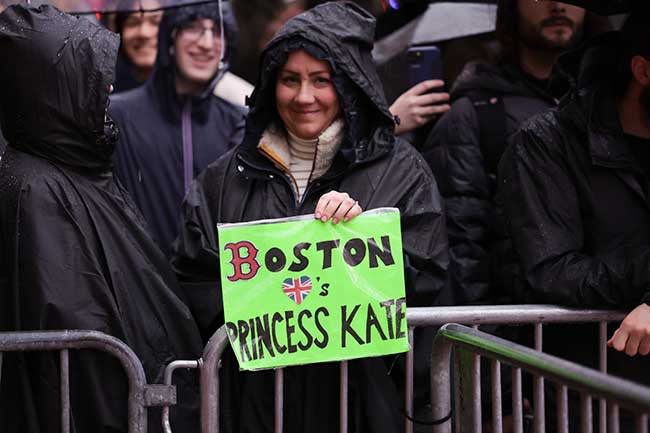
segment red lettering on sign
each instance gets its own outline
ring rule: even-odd
[[[224,248],[231,251],[232,255],[232,259],[230,262],[234,269],[234,273],[227,277],[229,281],[234,282],[240,280],[251,280],[256,274],[260,267],[256,259],[259,250],[250,241],[241,241],[236,243],[227,243]],[[244,248],[247,252],[247,255],[243,258],[240,251]],[[244,271],[243,267],[246,263],[249,267],[247,272]]]

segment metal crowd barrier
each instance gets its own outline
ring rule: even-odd
[[[132,350],[117,338],[95,331],[44,331],[40,332],[22,332],[0,333],[0,379],[2,370],[2,352],[36,352],[59,351],[60,369],[61,429],[62,433],[70,433],[70,379],[69,350],[92,349],[107,353],[115,357],[121,364],[129,383],[128,400],[128,433],[147,433],[147,407],[170,405],[176,404],[176,395],[174,387],[162,385],[148,385],[141,362]]]
[[[467,327],[455,324],[443,325],[434,341],[431,370],[438,372],[431,377],[432,410],[434,418],[440,418],[451,412],[451,353],[453,347],[458,371],[470,373],[460,375],[462,392],[464,404],[456,405],[455,411],[461,421],[455,427],[455,432],[467,432],[480,433],[482,429],[479,362],[479,356],[491,359],[492,393],[492,433],[502,433],[500,361],[512,367],[513,389],[513,425],[515,433],[523,433],[521,378],[522,369],[554,382],[557,390],[557,432],[569,433],[568,388],[580,391],[581,433],[591,433],[593,429],[592,398],[596,397],[607,401],[609,410],[609,433],[619,433],[619,406],[633,411],[636,416],[636,432],[648,433],[648,414],[650,410],[650,389],[625,380],[612,377],[598,371],[578,365]],[[452,433],[451,420],[434,427],[434,433]],[[536,427],[544,431],[545,427],[536,420]]]
[[[535,350],[541,351],[543,346],[543,323],[600,323],[599,354],[599,368],[604,374],[607,370],[607,322],[623,320],[625,313],[620,311],[582,310],[545,305],[505,305],[503,306],[479,306],[414,308],[408,309],[407,316],[409,327],[408,335],[410,346],[413,347],[413,332],[416,327],[441,326],[450,323],[459,323],[475,326],[493,324],[514,325],[533,324],[535,332]],[[185,366],[200,369],[201,387],[201,419],[202,433],[219,433],[219,378],[218,371],[221,358],[229,342],[224,327],[215,333],[206,346],[202,359],[198,362],[189,361]],[[412,350],[406,354],[405,401],[405,433],[412,433],[414,356]],[[348,433],[348,362],[340,362],[340,433]],[[540,376],[534,380],[535,433],[544,432],[544,379]],[[283,370],[278,368],[275,372],[275,433],[283,433]],[[600,401],[600,433],[606,432],[607,417],[605,400]],[[168,426],[168,412],[164,411],[164,425]],[[454,416],[456,425],[460,425],[459,411]],[[167,379],[171,382],[171,371]],[[618,433],[615,429],[610,433]]]

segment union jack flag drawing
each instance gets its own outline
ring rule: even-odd
[[[283,281],[282,289],[285,294],[298,305],[302,303],[309,294],[312,288],[312,283],[310,277],[306,276],[302,276],[298,278],[288,278]]]

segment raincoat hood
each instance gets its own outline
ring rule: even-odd
[[[382,85],[376,72],[371,53],[374,38],[375,20],[371,14],[350,1],[325,3],[299,15],[288,21],[279,31],[262,53],[258,85],[248,101],[250,107],[243,150],[249,152],[255,149],[264,130],[273,123],[281,122],[277,113],[275,99],[275,86],[278,69],[285,64],[291,52],[302,49],[318,59],[328,61],[332,70],[332,79],[338,95],[346,125],[346,133],[340,152],[347,161],[357,163],[366,162],[377,158],[392,150],[394,143],[394,120],[386,102]]]
[[[166,10],[161,21],[158,36],[158,51],[153,75],[153,79],[159,92],[174,93],[176,68],[173,54],[175,37],[181,27],[193,21],[200,19],[211,19],[218,25],[221,21],[218,3],[213,2],[170,9]],[[217,83],[226,71],[230,62],[234,59],[236,48],[236,27],[229,3],[223,1],[222,6],[225,46],[226,50],[224,54],[223,62],[199,99],[203,100],[208,99]]]
[[[534,87],[525,77],[521,69],[513,65],[507,65],[499,66],[480,63],[472,62],[467,64],[455,82],[451,91],[451,99],[455,100],[468,94],[475,91],[479,91],[482,93],[492,93],[496,95],[524,95],[538,97],[545,97],[549,96],[540,89]]]
[[[73,168],[96,171],[110,170],[116,131],[110,129],[105,132],[105,116],[109,87],[113,80],[119,39],[117,35],[86,19],[70,16],[49,5],[44,5],[37,8],[21,5],[8,7],[0,16],[0,50],[5,61],[0,62],[0,108],[0,125],[9,145],[17,149]]]

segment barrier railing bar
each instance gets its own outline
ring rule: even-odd
[[[340,433],[348,433],[348,403],[349,389],[348,362],[343,360],[340,364],[340,415],[339,419],[340,429]]]
[[[512,402],[513,424],[514,433],[523,433],[523,413],[522,390],[522,377],[520,368],[512,368]]]
[[[128,412],[128,432],[133,433],[147,433],[147,421],[144,400],[144,391],[146,384],[146,380],[143,368],[138,358],[130,348],[117,338],[95,331],[83,331],[65,330],[63,331],[14,332],[0,334],[0,351],[7,352],[40,351],[57,351],[69,349],[92,349],[105,352],[115,357],[121,363],[129,383]]]
[[[284,370],[281,368],[277,368],[275,371],[274,401],[275,412],[275,433],[283,433],[283,428],[284,402],[283,400],[284,392]]]
[[[472,433],[481,433],[482,429],[481,384],[481,358],[476,354],[471,354],[472,380],[472,395],[473,399],[471,404],[472,406],[472,420],[473,426]]]
[[[550,305],[496,305],[476,307],[471,306],[412,308],[407,311],[407,318],[410,329],[420,326],[438,326],[454,322],[465,323],[477,327],[483,324],[502,324],[511,325],[541,323],[569,323],[606,322],[622,320],[626,313],[621,311],[599,310],[584,310],[567,308]],[[218,432],[218,401],[211,401],[206,395],[218,396],[218,367],[211,365],[219,359],[228,343],[225,331],[222,327],[217,333],[224,334],[217,344],[223,346],[220,350],[210,349],[206,346],[203,357],[204,365],[201,369],[201,393],[202,433],[213,433]],[[460,433],[459,402],[460,393],[457,387],[459,381],[453,381],[454,389],[454,412],[453,417],[456,427],[456,433]],[[407,376],[405,380],[406,386],[410,386],[412,391],[413,376],[409,377],[408,371],[413,368],[407,356]],[[405,399],[406,412],[412,415],[413,409],[409,405],[407,400],[412,398],[411,391]],[[405,433],[410,433],[413,428],[412,423],[407,419],[405,423]],[[205,354],[212,353],[212,363]],[[447,412],[434,420],[449,416]],[[210,388],[215,388],[209,393],[205,392]],[[523,424],[523,415],[521,419]]]
[[[492,433],[502,433],[503,428],[502,407],[501,380],[501,368],[499,360],[491,360],[491,373],[492,395]]]
[[[648,433],[648,416],[644,414],[640,415],[638,415],[636,419],[636,432],[639,433]]]
[[[405,411],[407,416],[405,418],[405,433],[413,433],[413,424],[411,420],[413,416],[413,406],[414,368],[414,331],[413,327],[409,327],[408,332],[408,338],[409,350],[406,354],[406,358],[405,399]]]
[[[498,359],[514,367],[524,368],[532,374],[539,374],[550,380],[565,383],[569,388],[587,392],[594,397],[614,400],[621,405],[634,410],[647,411],[650,406],[650,389],[630,381],[606,375],[598,371],[543,353],[534,350],[467,327],[455,324],[450,324],[442,327],[438,334],[453,341],[454,345],[467,348],[485,356]]]
[[[544,323],[579,323],[603,321],[607,322],[623,320],[626,312],[605,310],[584,310],[560,307],[551,305],[495,305],[493,306],[465,306],[443,307],[411,308],[407,310],[407,319],[409,326],[440,326],[450,323],[461,323],[470,325],[501,324],[529,324],[537,322]]]
[[[201,405],[200,409],[201,413],[201,431],[204,433],[215,433],[219,431],[219,380],[218,371],[220,367],[219,362],[228,344],[228,340],[225,327],[221,327],[209,340],[204,350],[202,358],[202,364],[200,370],[200,379]]]
[[[599,323],[599,371],[607,374],[607,322],[601,321]],[[607,403],[606,399],[599,399],[599,433],[607,433]]]
[[[435,390],[442,395],[450,396],[451,392],[452,374],[450,369],[452,345],[450,341],[446,340],[444,341],[434,342],[436,349],[432,351],[431,358],[432,365],[440,366],[440,368],[436,373],[430,375],[431,390]],[[451,409],[451,397],[444,399],[432,400],[432,419],[439,420],[449,416]],[[456,386],[454,394],[454,421],[456,428],[456,433],[460,432],[460,422],[458,418],[460,412],[459,407],[459,390]],[[433,431],[439,433],[451,433],[451,420],[433,426]],[[458,377],[458,369],[456,368],[458,361],[458,353],[454,353],[453,359],[454,367],[454,377]],[[455,386],[458,384],[459,380],[453,380]]]
[[[581,433],[593,433],[593,418],[592,403],[592,399],[591,395],[582,392],[580,401],[581,419]]]
[[[619,408],[617,404],[611,403],[608,406],[608,433],[619,433],[620,429],[619,416]]]
[[[2,380],[2,376],[3,358],[3,354],[4,353],[0,352],[0,385]]]
[[[545,433],[545,411],[544,388],[544,378],[541,376],[534,376],[534,433]],[[534,342],[535,350],[542,351],[543,347],[543,324],[539,322],[534,324]]]
[[[480,385],[480,368],[479,359],[475,352],[466,349],[462,347],[457,347],[454,353],[458,359],[459,367],[459,373],[454,380],[460,382],[460,412],[462,415],[460,422],[462,431],[466,433],[481,433],[481,422]]]
[[[569,433],[569,425],[568,421],[569,417],[568,410],[568,390],[566,386],[561,384],[557,384],[557,413],[558,433]]]
[[[68,350],[62,350],[59,352],[60,364],[60,371],[61,415],[61,429],[62,433],[70,433],[70,392],[69,369],[69,354]]]
[[[462,433],[461,410],[461,401],[462,393],[460,383],[460,377],[461,375],[459,354],[458,351],[454,351],[454,372],[453,376],[454,390],[454,421],[455,431]],[[441,419],[439,418],[433,418],[436,419]]]
[[[201,367],[202,362],[198,360],[196,361],[186,361],[181,360],[172,362],[165,368],[164,375],[164,385],[172,385],[173,374],[177,369],[181,368],[192,369],[197,369]],[[164,433],[172,433],[171,425],[169,416],[170,414],[170,406],[163,406],[162,411],[162,424]]]

